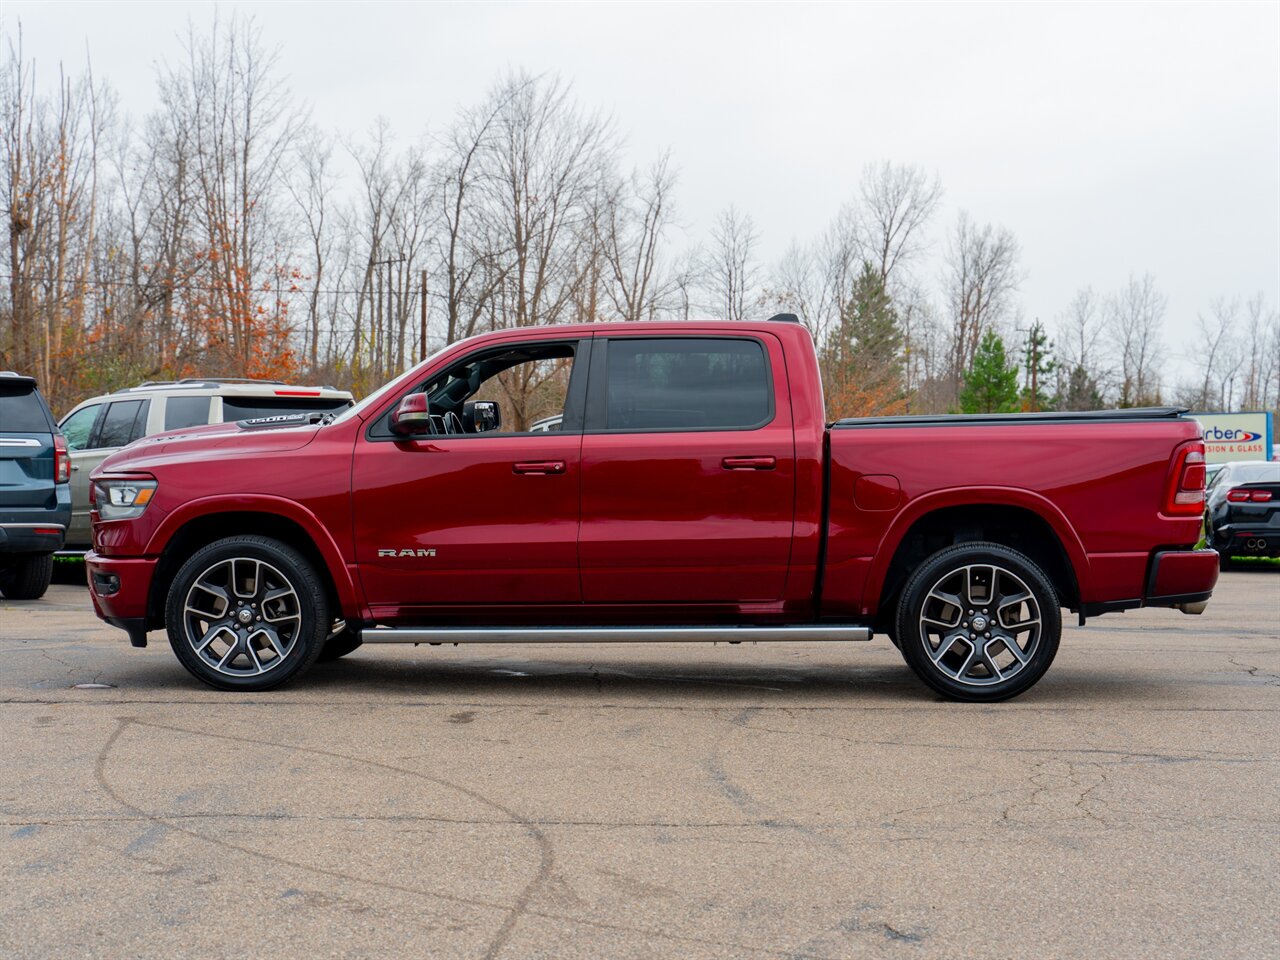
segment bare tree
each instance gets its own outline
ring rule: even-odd
[[[713,247],[707,261],[709,291],[713,298],[712,309],[720,311],[723,318],[738,321],[745,319],[747,306],[755,291],[758,272],[755,251],[758,238],[751,218],[739,212],[731,205],[718,216],[712,231]]]
[[[812,246],[793,242],[770,272],[770,279],[761,296],[771,311],[794,313],[809,330],[816,342],[820,342],[824,319],[819,306],[821,295],[821,280]]]
[[[325,304],[325,283],[329,278],[325,270],[334,259],[335,238],[333,228],[333,212],[336,177],[333,171],[333,151],[331,137],[314,127],[310,127],[299,138],[293,176],[288,182],[288,187],[303,218],[306,232],[309,273],[305,280],[311,288],[307,296],[307,321],[304,327],[303,352],[311,372],[319,370],[322,314]]]
[[[951,322],[950,376],[953,394],[958,397],[959,386],[972,361],[982,335],[987,329],[1004,321],[1013,307],[1013,299],[1021,279],[1018,268],[1019,248],[1011,232],[988,224],[978,227],[963,210],[956,223],[947,256],[947,271],[944,278]]]
[[[670,278],[662,275],[661,244],[673,218],[672,194],[676,180],[667,154],[663,154],[643,175],[634,172],[629,179],[618,178],[607,186],[597,219],[598,243],[607,268],[608,282],[603,286],[618,318],[628,321],[652,318],[662,306],[670,289]]]
[[[925,250],[924,231],[940,203],[943,192],[940,181],[936,176],[931,179],[920,167],[885,162],[864,168],[859,190],[860,202],[855,216],[862,258],[876,269],[886,289],[892,290],[891,282],[899,271]]]
[[[1274,307],[1269,307],[1263,294],[1259,292],[1245,303],[1245,333],[1242,345],[1244,354],[1241,401],[1241,408],[1248,410],[1267,410],[1280,406],[1280,315]]]
[[[276,55],[263,47],[259,28],[234,17],[224,25],[217,17],[207,35],[191,29],[185,44],[185,61],[161,74],[162,108],[171,115],[173,129],[181,129],[191,140],[190,164],[199,234],[200,288],[190,288],[189,309],[210,319],[205,366],[251,375],[282,366],[281,355],[290,351],[286,304],[272,294],[292,252],[289,217],[283,212],[286,164],[305,118],[276,75]]]
[[[433,236],[435,271],[439,277],[444,318],[443,342],[448,343],[473,335],[485,317],[492,315],[492,301],[505,277],[506,251],[501,248],[496,226],[486,212],[495,185],[487,158],[497,148],[498,118],[514,96],[536,81],[523,76],[496,87],[478,107],[465,109],[455,120],[441,142],[442,157],[435,167],[434,203],[437,209],[439,228]]]
[[[1179,401],[1195,410],[1231,409],[1233,404],[1235,381],[1244,358],[1236,338],[1237,319],[1240,312],[1240,301],[1218,298],[1212,302],[1208,318],[1202,313],[1197,315],[1196,354],[1189,359],[1201,369],[1199,379],[1179,389]]]
[[[1110,344],[1119,362],[1118,405],[1123,408],[1159,402],[1161,389],[1159,369],[1163,358],[1163,348],[1159,335],[1166,308],[1166,298],[1156,289],[1153,276],[1146,274],[1141,279],[1131,276],[1125,287],[1110,299],[1107,324]]]

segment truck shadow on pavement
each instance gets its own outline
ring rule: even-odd
[[[601,698],[641,701],[652,706],[685,704],[714,705],[719,701],[741,703],[744,698],[787,706],[871,706],[948,702],[920,683],[905,664],[873,665],[817,664],[800,667],[769,664],[727,666],[721,663],[642,660],[577,662],[515,657],[472,659],[457,662],[392,660],[372,651],[359,650],[341,662],[317,665],[296,686],[300,692],[346,695],[369,694],[384,698],[429,696],[463,700],[487,698],[528,702],[528,698],[570,698],[588,703]],[[1159,699],[1171,693],[1165,684],[1108,676],[1102,672],[1054,668],[1036,687],[1016,699],[1014,703],[1065,706]],[[991,704],[957,704],[968,709],[984,709]]]

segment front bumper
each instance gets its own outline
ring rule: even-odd
[[[1157,551],[1152,557],[1143,606],[1181,607],[1186,612],[1200,612],[1203,603],[1209,599],[1219,577],[1219,559],[1217,551],[1211,549]]]
[[[91,598],[97,615],[108,623],[126,630],[133,646],[146,646],[146,630],[160,624],[151,622],[149,607],[150,589],[157,561],[149,558],[124,558],[104,557],[92,551],[85,555],[86,574]]]

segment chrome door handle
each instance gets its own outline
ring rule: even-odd
[[[532,475],[554,475],[565,474],[567,467],[566,461],[560,460],[552,461],[535,461],[517,462],[513,464],[513,472],[517,474]]]
[[[776,465],[776,458],[772,456],[742,456],[740,457],[726,457],[722,459],[722,468],[729,470],[773,470]]]

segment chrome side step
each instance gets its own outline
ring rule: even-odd
[[[496,627],[366,628],[361,631],[362,643],[512,643],[535,642],[562,643],[634,642],[716,642],[797,641],[868,641],[873,632],[866,626],[836,625],[804,625],[800,626],[690,626],[626,627],[528,627],[516,626]]]

